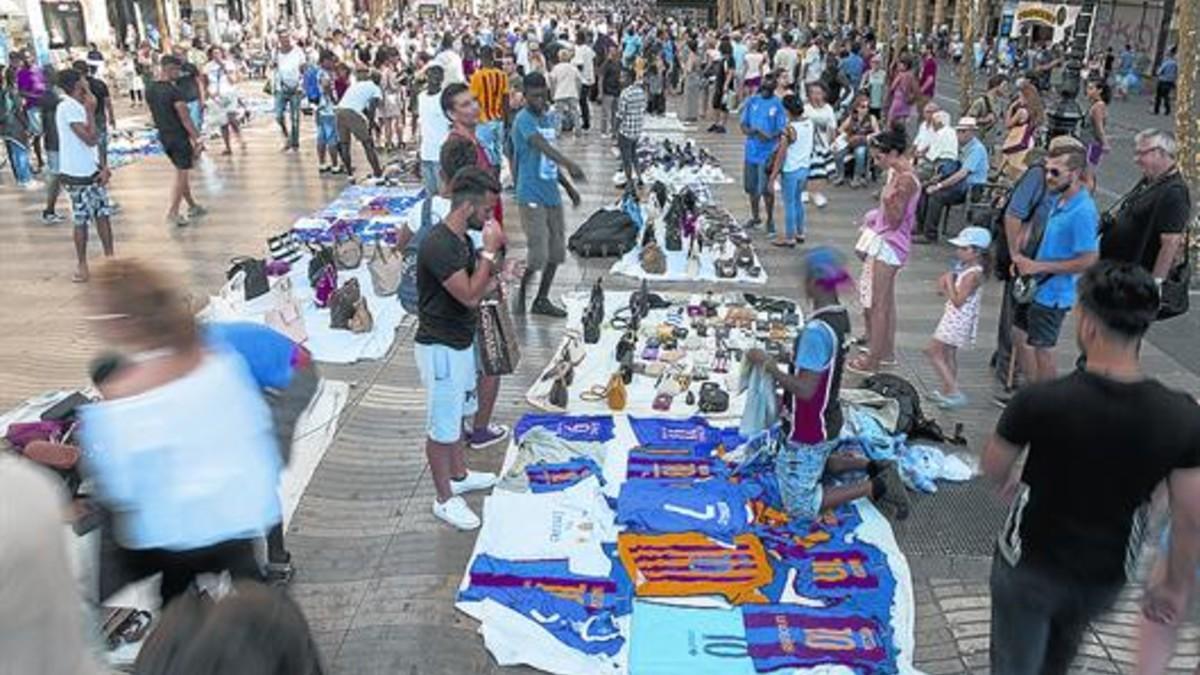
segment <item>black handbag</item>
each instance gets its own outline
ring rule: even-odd
[[[729,408],[729,394],[725,391],[715,382],[704,382],[701,386],[698,405],[700,412],[709,413],[719,413],[726,412]]]
[[[309,246],[312,256],[309,261],[307,273],[310,286],[315,288],[324,271],[326,266],[332,266],[336,269],[337,267],[334,258],[333,251],[330,247],[322,245],[310,245]]]
[[[1192,268],[1190,260],[1190,228],[1189,235],[1185,235],[1184,242],[1184,258],[1181,263],[1173,267],[1164,279],[1160,288],[1160,307],[1156,318],[1160,321],[1176,317],[1187,312],[1189,308],[1189,291]]]
[[[357,310],[356,306],[361,297],[361,291],[357,278],[351,278],[334,292],[329,301],[330,314],[331,318],[330,324],[331,328],[340,329],[350,329],[350,323]]]
[[[244,299],[248,301],[252,300],[267,293],[270,288],[265,260],[242,256],[231,259],[229,268],[226,275],[227,279],[233,279],[239,271],[244,273]]]

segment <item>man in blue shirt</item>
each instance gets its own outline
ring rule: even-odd
[[[1169,116],[1171,112],[1171,95],[1176,85],[1179,67],[1176,58],[1176,49],[1173,47],[1168,50],[1156,73],[1157,81],[1153,113],[1159,115],[1160,103],[1164,109],[1164,114]]]
[[[767,214],[766,226],[768,231],[774,231],[774,198],[768,175],[768,166],[787,123],[787,115],[779,99],[775,96],[776,78],[773,73],[763,77],[762,84],[757,95],[747,100],[741,115],[741,128],[747,137],[745,142],[744,189],[750,200],[752,218],[746,227],[753,228],[761,224],[759,203],[761,198],[765,203]]]
[[[1098,237],[1099,217],[1095,202],[1083,184],[1087,156],[1078,147],[1060,147],[1051,150],[1046,161],[1046,182],[1048,190],[1058,193],[1049,211],[1041,240],[1034,259],[1019,251],[1013,251],[1013,260],[1018,272],[1036,280],[1037,288],[1032,302],[1018,306],[1014,320],[1018,358],[1024,372],[1031,381],[1051,380],[1057,376],[1054,351],[1063,320],[1075,303],[1076,277],[1098,260],[1099,241]]]
[[[944,207],[964,203],[971,189],[987,182],[989,166],[987,149],[977,137],[977,122],[973,117],[965,116],[959,120],[956,130],[960,152],[960,168],[949,176],[931,184],[926,189],[926,202],[924,207],[921,230],[928,241],[936,241],[938,236],[938,227]]]
[[[861,83],[861,79],[865,68],[865,64],[859,53],[860,47],[858,43],[853,43],[848,54],[841,60],[840,69],[848,81],[851,90],[857,91]]]
[[[642,50],[642,40],[641,36],[637,34],[635,25],[630,25],[627,29],[624,37],[622,40],[622,60],[624,68],[632,68],[635,60]]]
[[[549,292],[558,266],[565,261],[564,217],[559,185],[564,187],[576,208],[580,203],[580,195],[573,185],[558,169],[560,164],[575,180],[584,180],[585,176],[579,165],[567,157],[552,144],[556,136],[554,120],[547,112],[548,99],[547,82],[541,73],[533,72],[524,77],[525,106],[514,118],[511,138],[517,167],[516,198],[527,243],[527,267],[521,281],[516,309],[520,314],[525,312],[527,287],[535,274],[542,274],[536,298],[530,308],[533,313],[564,319],[568,313],[549,299]]]

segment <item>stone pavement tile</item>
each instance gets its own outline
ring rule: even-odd
[[[914,653],[914,663],[921,664],[930,661],[936,661],[946,659],[956,659],[959,655],[957,646],[952,640],[945,642],[932,642],[926,631],[918,630],[916,636],[917,646]]]
[[[350,628],[353,619],[370,588],[376,584],[373,580],[366,579],[349,582],[293,582],[288,588],[289,594],[302,606],[311,629],[315,632],[327,633],[344,632]]]
[[[382,578],[393,577],[408,574],[443,574],[460,575],[464,573],[470,554],[474,547],[475,533],[460,532],[439,522],[438,528],[427,531],[414,531],[400,530],[396,532],[380,559],[377,575]],[[413,507],[426,508],[423,503]]]
[[[357,499],[351,500],[330,498],[312,495],[302,501],[293,515],[288,531],[314,536],[354,536],[358,537],[390,535],[400,521],[400,502],[391,499],[379,500]]]
[[[300,533],[289,533],[287,537],[288,548],[292,552],[297,570],[295,580],[300,583],[315,582],[344,582],[370,580],[378,574],[377,568],[392,536],[346,537],[315,537]]]
[[[370,593],[353,619],[351,631],[380,626],[411,626],[434,625],[442,626],[452,629],[475,629],[475,622],[454,608],[453,596],[432,598],[405,598],[384,590],[375,590]]]
[[[347,633],[338,653],[330,665],[333,674],[350,675],[489,675],[497,670],[485,649],[474,647],[481,641],[473,626],[447,626],[431,623],[421,624],[389,625],[373,626],[352,630]]]
[[[346,634],[346,630],[322,631],[313,630],[312,635],[313,639],[321,658],[322,662],[326,667],[326,672],[328,672],[329,665],[333,662],[341,646]],[[306,609],[305,614],[309,614]]]
[[[915,662],[916,667],[921,671],[930,675],[956,675],[967,672],[962,659],[956,657],[931,660],[920,660]]]

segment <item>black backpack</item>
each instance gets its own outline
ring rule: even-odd
[[[921,406],[919,393],[913,385],[902,377],[888,373],[878,373],[866,378],[861,386],[898,402],[899,410],[895,432],[905,434],[910,440],[922,438],[938,442],[957,444],[965,444],[962,434],[962,424],[956,425],[953,436],[947,436],[936,420],[925,416]]]
[[[1039,206],[1034,209],[1040,208],[1040,202],[1046,198],[1047,192],[1044,180],[1044,164],[1039,162],[1029,165],[1026,170],[1013,186],[1007,191],[997,207],[990,209],[987,213],[987,225],[992,235],[992,258],[994,266],[994,274],[999,281],[1007,281],[1011,278],[1012,254],[1008,246],[1007,236],[1005,230],[1004,219],[1015,190],[1034,168],[1042,169],[1043,173],[1038,200]],[[1027,248],[1031,247],[1028,242]]]
[[[601,209],[592,214],[569,238],[568,247],[574,254],[586,258],[599,257],[597,258],[619,257],[633,249],[637,239],[637,227],[628,214],[622,209],[609,210]]]

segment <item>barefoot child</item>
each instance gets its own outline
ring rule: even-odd
[[[967,403],[967,398],[959,389],[957,381],[957,349],[974,343],[979,319],[980,291],[985,273],[985,258],[992,239],[988,230],[980,227],[966,227],[950,243],[956,247],[956,262],[954,270],[943,275],[938,282],[939,292],[947,298],[942,317],[926,350],[926,354],[942,382],[942,389],[933,391],[932,397],[941,409],[959,408]]]

